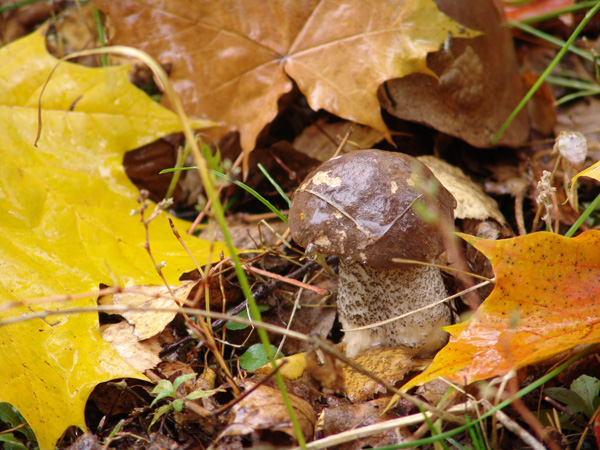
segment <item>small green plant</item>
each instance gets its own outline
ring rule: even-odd
[[[232,322],[227,322],[225,326],[226,329],[232,331],[247,329],[249,325]],[[244,309],[237,314],[237,317],[249,320],[248,310]],[[258,308],[261,313],[266,311],[270,308],[265,305],[259,305]]]
[[[564,410],[559,416],[562,427],[568,429],[576,431],[581,431],[581,422],[569,420],[573,417],[577,416],[581,418],[586,422],[593,417],[595,412],[600,405],[600,379],[586,375],[582,375],[573,381],[569,389],[562,387],[545,388],[543,393],[552,399],[565,405]]]
[[[13,406],[8,403],[0,403],[0,424],[4,423],[11,429],[4,431],[0,431],[0,448],[8,450],[26,450],[29,448],[38,448],[35,434],[24,418]],[[25,446],[26,443],[31,447]],[[22,437],[26,438],[23,441]]]
[[[240,366],[245,370],[252,372],[265,365],[269,362],[269,359],[264,348],[261,344],[254,344],[245,351],[240,357]],[[271,349],[274,355],[277,351],[277,348],[271,345]]]
[[[178,394],[178,390],[181,385],[187,381],[195,378],[197,374],[194,373],[178,376],[172,384],[170,380],[161,380],[155,387],[151,393],[156,395],[150,406],[153,407],[162,399],[170,399],[166,404],[162,406],[156,411],[148,429],[149,434],[153,425],[157,422],[159,418],[171,411],[182,412],[186,400],[196,400],[202,398],[208,397],[215,394],[218,390],[196,390],[186,395]]]

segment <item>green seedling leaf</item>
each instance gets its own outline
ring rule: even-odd
[[[184,403],[184,399],[180,398],[181,399],[177,399],[172,402],[172,406],[175,411],[180,412],[183,410]]]
[[[572,382],[571,386],[571,390],[577,393],[584,401],[586,406],[584,411],[588,417],[592,417],[598,402],[598,395],[600,391],[600,379],[586,375],[582,375]]]
[[[252,372],[263,366],[269,362],[269,361],[264,348],[262,344],[254,344],[246,350],[244,354],[240,356],[240,366],[245,370]],[[274,355],[277,351],[277,348],[271,344],[271,349]]]
[[[550,388],[544,389],[544,393],[555,400],[563,403],[566,407],[571,413],[576,414],[585,411],[587,406],[585,401],[578,393],[566,388],[558,387],[554,388]]]
[[[158,386],[151,392],[153,393],[157,393],[156,397],[153,401],[150,406],[152,407],[160,400],[164,398],[170,397],[174,397],[173,396],[174,391],[171,384],[170,388],[169,388],[162,390],[157,390]],[[172,383],[168,382],[170,386],[170,384]],[[167,380],[162,380],[165,381],[169,381]]]
[[[148,428],[148,434],[150,434],[150,431],[153,425],[164,415],[169,412],[173,409],[171,404],[168,404],[161,406],[156,412]]]
[[[187,381],[196,377],[198,375],[194,373],[189,373],[191,374],[185,374],[180,376],[176,378],[173,384],[173,395],[177,391],[182,384]]]
[[[250,325],[240,324],[242,323],[227,322],[225,326],[227,330],[234,331],[246,329]],[[236,317],[244,318],[249,320],[248,311],[249,310],[245,309],[238,313]],[[261,313],[269,309],[268,306],[263,305],[259,305],[258,308]]]

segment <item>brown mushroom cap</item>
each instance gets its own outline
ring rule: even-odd
[[[334,254],[381,269],[401,267],[393,258],[413,259],[426,262],[435,259],[443,250],[443,236],[439,229],[439,223],[453,223],[454,198],[437,180],[426,166],[409,155],[378,150],[362,150],[349,153],[326,162],[310,173],[294,195],[289,214],[289,223],[293,239],[305,248],[308,254],[320,253],[328,255]],[[440,215],[436,224],[427,223],[414,211],[417,203]],[[437,193],[431,194],[424,193],[431,181],[437,182]]]

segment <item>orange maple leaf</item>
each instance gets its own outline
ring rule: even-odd
[[[428,369],[405,385],[404,390],[439,377],[463,384],[505,374],[509,371],[539,362],[579,345],[600,343],[600,231],[588,231],[575,238],[567,238],[547,231],[510,239],[493,241],[462,234],[459,235],[491,260],[496,278],[496,284],[491,294],[469,320],[446,328],[451,335],[450,342],[437,355]]]

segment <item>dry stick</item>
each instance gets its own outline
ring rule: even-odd
[[[512,403],[512,407],[520,414],[522,419],[531,427],[538,436],[538,437],[546,442],[552,450],[560,450],[560,446],[551,438],[545,433],[543,425],[540,422],[535,416],[527,407],[521,398],[516,398]],[[519,390],[518,382],[516,377],[512,377],[507,383],[508,390],[511,397],[514,397]]]
[[[428,418],[432,418],[434,414],[430,412],[418,413],[411,415],[374,424],[343,432],[317,440],[307,444],[307,450],[319,450],[343,444],[352,441],[399,428],[420,424],[425,420],[424,413]],[[469,401],[452,407],[447,410],[450,413],[464,413],[468,411],[472,411],[476,406],[475,402]],[[299,447],[295,447],[289,450],[299,450]]]
[[[169,202],[162,201],[158,203],[148,219],[146,220],[144,216],[144,212],[149,206],[147,201],[148,197],[148,191],[142,190],[138,199],[138,201],[141,205],[139,210],[140,218],[145,230],[145,241],[142,246],[147,252],[157,272],[171,295],[175,297],[168,282],[162,272],[162,265],[156,263],[150,247],[149,232],[149,223],[156,218],[162,211],[163,206],[167,205]]]
[[[65,303],[71,301],[93,297],[99,297],[124,292],[131,292],[131,288],[122,288],[118,286],[114,286],[92,291],[90,291],[77,294],[71,294],[51,296],[28,300],[21,300],[8,302],[0,304],[0,312],[20,307],[48,303]]]
[[[578,422],[583,426],[593,432],[593,426],[589,423],[584,420],[580,417],[578,415],[574,414],[561,404],[552,398],[548,396],[544,396],[544,400],[563,413],[567,415],[572,419]]]
[[[499,421],[510,431],[516,435],[534,450],[546,450],[546,447],[543,445],[536,439],[527,431],[518,424],[502,411],[496,411],[494,414]],[[490,410],[493,409],[493,405],[487,400],[483,398],[482,403],[486,409]]]
[[[250,266],[245,266],[248,270],[259,275],[265,276],[282,282],[288,284],[317,293],[319,295],[328,295],[329,291],[326,289],[308,284],[294,279],[270,272]]]
[[[282,282],[275,280],[264,284],[259,285],[253,292],[253,296],[257,301],[266,297],[278,287]],[[310,270],[318,266],[317,262],[310,261],[288,275],[287,278],[296,279],[302,277]],[[226,313],[231,316],[234,316],[246,308],[246,301],[244,301]],[[216,329],[222,326],[226,320],[217,320],[213,322],[213,329]]]
[[[515,218],[517,223],[517,227],[519,234],[519,236],[523,236],[527,234],[524,217],[523,208],[524,201],[526,194],[526,190],[521,190],[516,194],[515,199]]]
[[[204,272],[203,270],[185,243],[182,239],[173,222],[171,218],[167,217],[169,223],[171,227],[173,233],[177,239],[188,255],[194,263],[201,277],[204,278]]]
[[[259,285],[253,292],[253,296],[257,301],[264,298],[276,289],[282,282],[275,280]],[[164,357],[176,351],[180,346],[184,345],[193,340],[193,336],[187,336],[176,342],[168,345],[159,352],[159,357]],[[288,276],[288,278],[299,278],[312,269],[318,267],[317,263],[313,261],[309,261],[295,271],[291,272]],[[244,300],[225,314],[229,317],[233,317],[247,308],[247,302]],[[227,320],[219,319],[212,322],[211,325],[215,331],[222,327]],[[212,270],[218,268],[221,263],[228,260],[227,258],[219,263]],[[337,257],[329,257],[333,262]]]
[[[240,395],[241,391],[234,379],[233,375],[218,348],[212,335],[212,330],[209,329],[206,321],[202,320],[197,324],[190,320],[186,324],[199,336],[204,335],[204,343],[213,354],[224,373],[227,380],[231,386],[235,395]]]
[[[303,292],[303,288],[301,288],[297,291],[292,311],[289,318],[286,328],[286,330],[289,330],[291,326],[300,301],[301,296]],[[277,356],[281,351],[286,339],[284,335],[275,353],[275,359]],[[304,277],[303,282],[307,280],[308,272]]]
[[[342,150],[353,132],[353,130],[352,126],[350,126],[343,139],[336,150],[332,158],[334,158],[339,155],[339,154]]]

